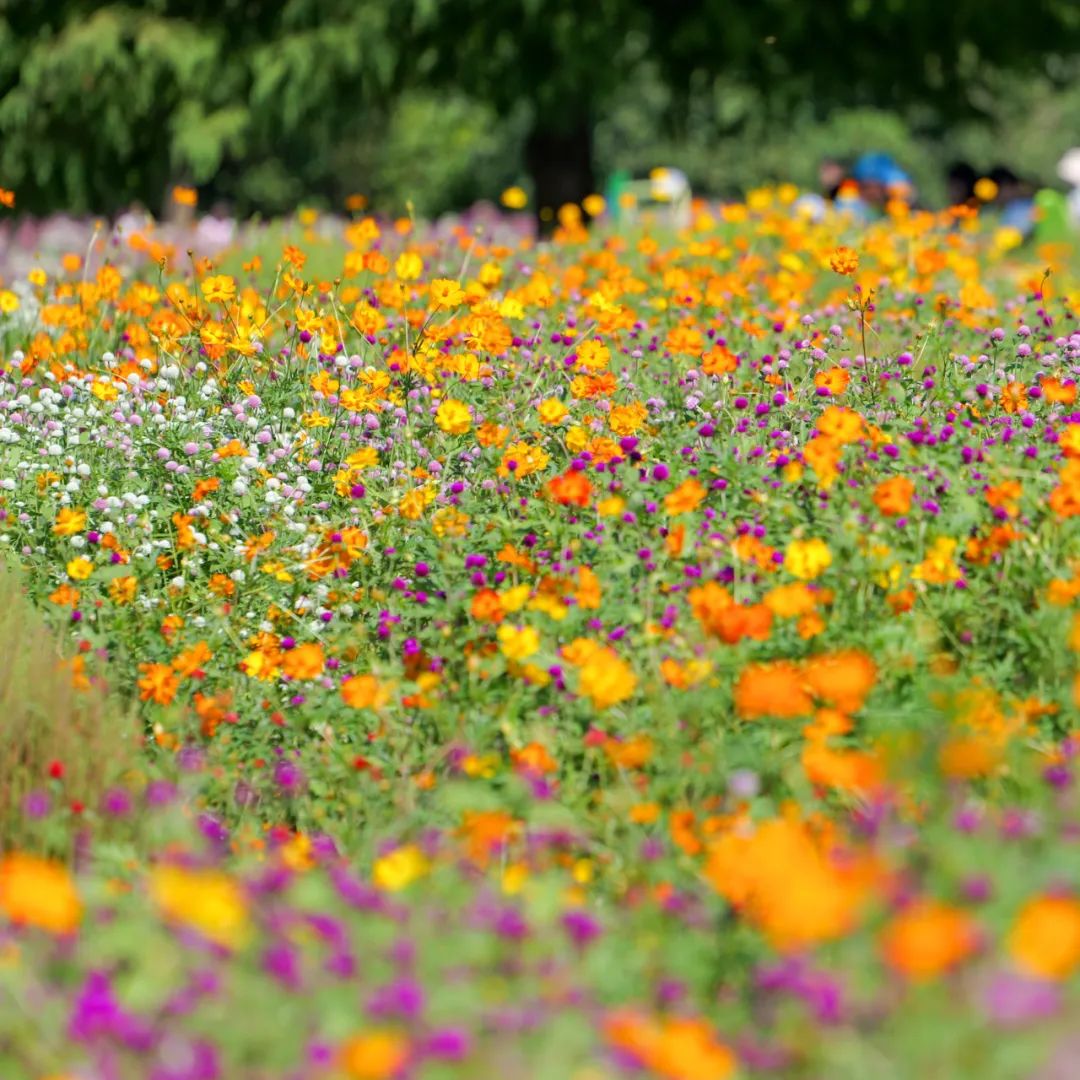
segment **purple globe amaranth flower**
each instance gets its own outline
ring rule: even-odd
[[[277,761],[274,770],[274,781],[283,794],[295,794],[305,787],[306,779],[303,772],[297,764],[283,758]]]
[[[299,952],[285,943],[277,943],[268,947],[263,956],[263,970],[290,991],[298,991],[302,985]]]
[[[112,788],[103,796],[102,809],[105,814],[115,817],[125,816],[131,809],[132,803],[130,795],[127,791],[121,788]]]
[[[167,781],[156,780],[150,782],[145,789],[144,796],[147,806],[158,807],[164,807],[175,801],[178,796],[177,787]]]
[[[367,1011],[373,1017],[378,1018],[391,1017],[406,1020],[414,1020],[422,1013],[426,1000],[426,996],[421,985],[410,979],[401,979],[377,989],[367,1002]]]
[[[579,909],[575,909],[565,913],[562,918],[563,927],[575,945],[583,948],[600,936],[602,931],[599,922],[587,912]]]
[[[423,1051],[426,1056],[437,1058],[445,1061],[456,1062],[463,1061],[469,1054],[471,1050],[471,1039],[466,1032],[458,1028],[442,1028],[433,1032],[426,1040],[423,1046]]]
[[[91,971],[75,999],[68,1025],[68,1037],[77,1042],[89,1043],[103,1037],[112,1037],[135,1051],[146,1051],[153,1045],[154,1035],[149,1024],[123,1008],[114,994],[109,977],[102,971]]]
[[[216,849],[221,850],[228,844],[230,835],[228,829],[220,822],[210,814],[201,814],[198,820],[198,827],[200,832]]]

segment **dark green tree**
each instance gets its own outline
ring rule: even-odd
[[[593,128],[647,60],[670,88],[667,124],[675,131],[690,88],[720,75],[753,88],[778,124],[795,103],[824,112],[838,104],[891,107],[924,104],[940,117],[959,116],[978,108],[980,83],[991,69],[1046,70],[1055,55],[1080,54],[1080,5],[1074,0],[709,0],[505,0],[128,0],[0,0],[0,183],[18,188],[23,208],[113,211],[136,200],[159,211],[170,183],[186,179],[232,201],[240,211],[280,211],[304,197],[338,198],[353,184],[346,164],[377,155],[386,119],[401,95],[419,90],[463,94],[528,127],[524,157],[539,207],[579,199],[594,189]]]
[[[251,0],[146,0],[130,3],[94,3],[87,0],[0,0],[0,177],[19,189],[23,208],[113,211],[136,200],[159,210],[169,185],[177,180],[209,185],[210,193],[235,200],[241,209],[281,210],[304,195],[332,188],[339,149],[355,132],[376,129],[399,71],[394,57],[405,27],[394,27],[395,13],[407,14],[391,1],[351,3],[347,0],[287,0],[282,4]]]
[[[669,123],[677,126],[680,108],[695,80],[723,75],[756,89],[779,124],[792,105],[810,100],[823,113],[836,105],[902,107],[924,103],[943,119],[961,116],[976,108],[978,83],[991,69],[1044,67],[1049,55],[1080,53],[1080,5],[1073,0],[947,0],[599,0],[583,5],[570,0],[525,0],[498,5],[486,0],[413,0],[413,49],[407,77],[458,86],[505,112],[525,108],[531,118],[526,160],[540,206],[578,200],[593,189],[591,140],[594,122],[632,78],[643,58],[658,65],[672,92]]]

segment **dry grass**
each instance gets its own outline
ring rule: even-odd
[[[138,728],[132,714],[95,686],[76,687],[72,662],[75,654],[22,593],[18,572],[0,563],[0,849],[29,844],[40,846],[45,842],[41,828],[31,829],[23,807],[32,791],[52,788],[53,803],[68,806],[78,801],[91,813],[98,808],[106,788],[139,764]],[[64,776],[58,781],[49,777],[50,763],[61,762]]]

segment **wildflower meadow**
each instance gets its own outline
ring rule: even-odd
[[[929,213],[893,201],[879,222],[807,218],[788,184],[721,206],[695,202],[689,227],[611,225],[600,201],[563,208],[551,240],[536,241],[515,212],[453,223],[307,213],[230,237],[209,254],[153,227],[92,231],[86,243],[5,273],[0,285],[0,1078],[8,1080],[722,1080],[728,1077],[1052,1079],[1080,1073],[1080,730],[1080,276],[1066,248],[1022,246],[1020,234],[964,207]]]

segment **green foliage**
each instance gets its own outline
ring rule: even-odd
[[[73,17],[57,30],[42,29],[25,42],[21,65],[0,99],[0,168],[8,183],[25,189],[31,209],[61,205],[72,210],[116,209],[133,199],[157,202],[174,170],[187,170],[202,180],[213,174],[228,150],[240,150],[243,124],[229,98],[239,85],[221,61],[226,42],[220,30],[201,28],[181,18],[171,18],[115,4],[83,17]]]
[[[999,161],[1006,161],[1018,172],[1047,180],[1054,178],[1057,161],[1066,142],[1075,142],[1080,129],[1080,66],[1075,62],[1053,66],[1050,74],[1037,77],[1027,77],[1005,72],[993,74],[977,97],[987,119],[982,122],[968,122],[957,127],[952,144],[957,156],[969,159],[979,168],[987,168]]]
[[[280,210],[301,191],[332,187],[334,147],[363,129],[366,112],[375,112],[393,72],[390,26],[394,4],[317,5],[297,0],[259,12],[255,19],[238,3],[209,6],[164,2],[138,6],[75,3],[50,7],[49,14],[3,24],[0,33],[6,61],[0,62],[0,176],[20,190],[25,209],[117,210],[135,199],[160,209],[170,183],[179,180],[211,185],[212,193],[234,199],[241,210]]]
[[[1080,9],[1065,0],[1037,0],[988,20],[977,0],[957,0],[946,9],[932,0],[851,0],[673,3],[661,9],[632,0],[600,0],[584,9],[570,0],[534,0],[499,6],[476,0],[290,0],[274,5],[180,0],[104,4],[75,0],[36,5],[0,0],[0,178],[19,191],[24,210],[115,211],[137,200],[159,211],[173,182],[192,182],[246,212],[279,213],[302,197],[335,204],[352,190],[389,191],[433,212],[486,193],[520,174],[522,144],[532,145],[526,161],[536,178],[561,154],[585,184],[591,127],[601,122],[597,165],[679,160],[699,185],[719,191],[776,175],[807,180],[820,145],[832,153],[873,143],[915,163],[954,120],[965,120],[961,144],[973,157],[992,156],[1002,124],[1016,134],[1006,145],[1043,172],[1060,149],[1057,139],[1079,112],[1068,59],[1080,41]],[[636,119],[624,104],[640,97],[641,82],[649,84]]]
[[[1052,74],[1037,77],[991,71],[977,89],[971,89],[979,115],[950,121],[924,106],[895,109],[869,107],[839,108],[822,117],[810,102],[779,113],[753,85],[731,78],[699,78],[684,99],[677,99],[654,65],[641,65],[597,126],[595,153],[602,174],[620,168],[640,173],[660,164],[676,164],[686,172],[696,190],[729,196],[768,181],[791,181],[803,187],[816,187],[818,163],[826,156],[849,160],[872,148],[890,153],[913,178],[923,201],[938,206],[945,197],[943,178],[949,162],[963,158],[983,172],[1002,162],[1041,187],[1057,184],[1056,164],[1068,140],[1068,132],[1080,130],[1080,89],[1075,61],[1050,66]]]
[[[99,685],[92,685],[71,662],[72,650],[22,594],[23,579],[0,560],[0,846],[33,844],[54,851],[69,852],[73,838],[63,828],[37,828],[26,811],[27,798],[33,793],[46,793],[51,785],[50,802],[61,791],[70,804],[81,803],[94,815],[109,785],[130,777],[142,760],[136,735],[138,728],[131,711],[106,697]],[[50,765],[62,766],[63,776],[50,779]]]
[[[394,108],[372,172],[371,192],[379,206],[398,213],[410,202],[418,215],[429,215],[489,197],[515,181],[518,175],[525,126],[521,114],[501,122],[491,107],[457,94],[444,97],[421,93],[405,94]]]

